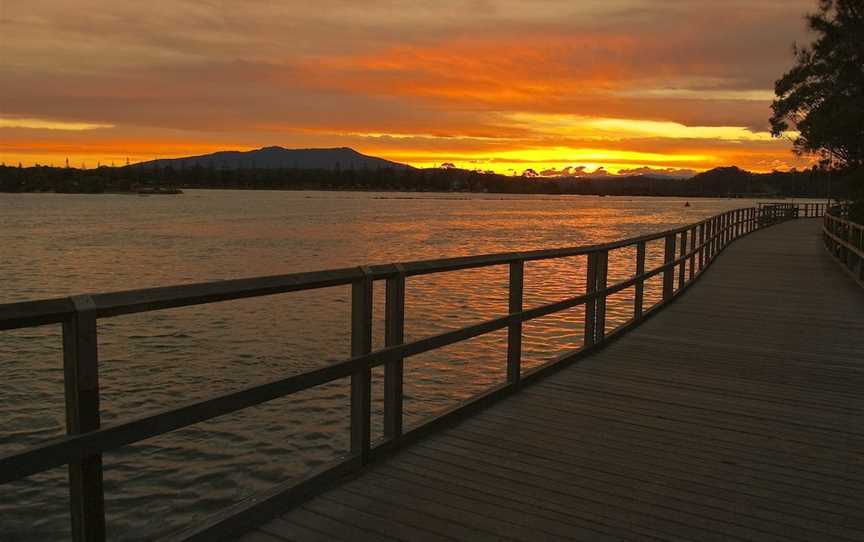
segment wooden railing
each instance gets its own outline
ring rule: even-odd
[[[288,484],[233,508],[230,513],[177,535],[177,539],[207,540],[223,536],[266,508],[301,497],[329,480],[361,467],[373,458],[442,424],[517,390],[523,384],[560,368],[635,326],[685,290],[730,242],[755,230],[798,216],[819,216],[825,211],[822,204],[772,204],[726,212],[685,227],[600,245],[420,261],[119,292],[0,305],[0,331],[50,324],[62,324],[67,435],[0,458],[0,485],[68,464],[73,538],[77,541],[102,541],[105,537],[102,454],[111,450],[350,376],[350,455],[315,472],[299,483]],[[97,320],[122,315],[335,286],[351,285],[351,358],[314,370],[262,383],[210,398],[104,427],[100,425]],[[407,432],[403,430],[403,363],[406,358],[507,328],[507,382]],[[501,265],[509,266],[509,314],[404,344],[405,277]],[[522,371],[522,323],[584,304],[584,347],[530,371]],[[525,262],[578,256],[587,257],[586,293],[526,310],[522,305]],[[384,439],[373,446],[371,439],[371,369],[384,365]],[[607,334],[606,317],[607,297],[633,286],[634,292],[633,318],[626,324]],[[375,281],[386,282],[385,348],[372,351],[373,289]],[[610,251],[635,246],[635,276],[608,285]],[[645,281],[662,274],[662,300],[648,309],[644,305]],[[654,240],[664,240],[664,263],[646,270],[646,245]]]
[[[864,288],[864,225],[849,221],[849,206],[845,204],[839,204],[830,207],[824,215],[823,224],[823,237],[827,250],[860,285]]]

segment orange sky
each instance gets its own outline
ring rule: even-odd
[[[791,154],[788,141],[771,139],[766,131],[773,83],[791,64],[791,44],[806,40],[802,15],[815,8],[815,0],[729,0],[723,3],[679,0],[484,0],[326,0],[299,2],[181,0],[143,3],[126,0],[4,0],[0,5],[0,156],[1,162],[86,165],[107,164],[264,146],[307,147],[351,146],[362,152],[424,167],[448,163],[504,173],[602,167],[613,172],[645,168],[690,171],[732,164],[758,171],[806,166],[806,161]]]

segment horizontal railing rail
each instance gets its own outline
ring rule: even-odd
[[[830,207],[824,215],[822,231],[826,249],[860,285],[864,288],[864,225],[849,220],[849,205],[841,203]]]
[[[340,465],[339,472],[366,464],[371,456],[371,369],[384,365],[384,448],[391,448],[403,439],[403,362],[407,358],[503,329],[508,329],[506,391],[516,391],[525,377],[522,370],[522,323],[578,306],[585,306],[583,347],[570,353],[570,358],[605,344],[613,335],[606,331],[606,303],[610,295],[634,287],[632,326],[685,290],[730,242],[753,231],[792,218],[822,216],[826,205],[780,203],[729,211],[688,226],[600,245],[410,262],[109,293],[0,305],[0,331],[50,324],[62,324],[67,435],[0,458],[0,483],[6,483],[64,465],[69,465],[70,497],[73,536],[76,541],[100,541],[105,539],[104,494],[102,484],[102,453],[130,444],[344,378],[350,378],[350,454]],[[101,428],[100,421],[97,336],[97,320],[101,318],[238,299],[346,285],[351,285],[351,357],[315,370],[266,382]],[[508,315],[404,343],[405,277],[503,265],[509,266]],[[586,293],[527,309],[522,306],[525,262],[586,255]],[[384,348],[372,351],[373,291],[375,281],[386,282]],[[636,247],[634,276],[608,285],[610,250]],[[645,281],[662,274],[662,298],[654,307],[645,309]],[[663,263],[646,270],[647,242],[664,239]]]

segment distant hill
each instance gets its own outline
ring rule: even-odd
[[[756,173],[744,170],[734,166],[720,167],[697,174],[688,182],[696,193],[733,194],[768,195],[824,194],[828,189],[827,178],[810,170],[782,172],[777,171],[769,173]]]
[[[250,151],[223,151],[205,155],[167,159],[161,159],[133,164],[130,168],[163,169],[170,166],[176,169],[186,169],[198,166],[206,168],[235,170],[244,169],[269,169],[344,170],[353,169],[357,170],[398,169],[410,168],[410,166],[375,157],[362,154],[350,148],[296,149],[289,149],[277,146],[272,146]]]

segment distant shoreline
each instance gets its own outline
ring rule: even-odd
[[[1,194],[46,194],[69,195],[183,195],[185,190],[275,191],[292,192],[305,192],[370,193],[452,195],[462,194],[481,195],[544,196],[568,196],[625,198],[630,197],[700,199],[768,199],[776,200],[795,199],[828,199],[824,197],[805,194],[789,195],[757,193],[732,194],[654,193],[607,193],[525,192],[448,190],[406,190],[379,188],[352,188],[272,187],[268,186],[258,187],[193,186],[192,186],[180,185],[177,193],[172,192],[104,191],[100,192],[84,191],[61,191],[39,190],[24,191],[0,190]]]
[[[0,192],[109,193],[160,193],[177,189],[290,190],[427,193],[426,192],[566,195],[710,198],[821,198],[843,196],[850,191],[850,179],[839,178],[820,171],[782,172],[756,174],[733,167],[717,168],[686,179],[639,175],[622,177],[518,177],[474,171],[451,169],[307,170],[299,169],[210,169],[199,167],[188,169],[167,168],[150,170],[102,167],[92,170],[43,167],[19,168],[0,165]]]

